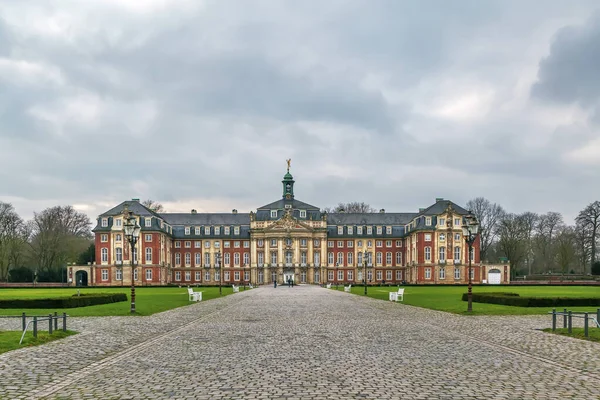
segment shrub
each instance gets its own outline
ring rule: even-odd
[[[66,308],[73,308],[127,301],[127,296],[123,293],[94,293],[92,294],[83,294],[79,295],[75,294],[69,297],[63,297],[39,299],[0,299],[0,309],[5,308],[13,308],[42,309],[55,308],[59,309]]]
[[[591,271],[592,275],[600,275],[600,261],[594,261],[596,262],[592,263]]]
[[[557,297],[522,297],[515,293],[472,293],[472,301],[474,302],[494,304],[523,307],[563,307],[586,306],[600,306],[600,297],[594,298]],[[462,297],[463,302],[468,300],[468,295],[466,292]]]

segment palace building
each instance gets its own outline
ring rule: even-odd
[[[93,231],[95,235],[96,262],[91,266],[70,267],[70,278],[76,273],[75,284],[102,286],[131,285],[132,276],[136,285],[186,285],[251,284],[256,285],[287,282],[290,278],[296,283],[319,284],[332,283],[361,284],[365,276],[368,284],[432,283],[468,283],[469,257],[472,263],[472,282],[485,284],[488,274],[505,283],[509,278],[507,267],[501,270],[480,265],[478,237],[470,255],[462,233],[464,217],[468,211],[449,200],[438,198],[431,206],[412,212],[391,213],[382,210],[378,213],[321,212],[320,208],[297,200],[294,193],[294,180],[288,169],[282,180],[282,196],[278,200],[247,213],[199,213],[192,209],[189,213],[157,213],[145,207],[136,199],[124,202],[100,215]],[[132,253],[124,232],[124,217],[128,212],[133,214],[142,231]],[[133,275],[131,264],[132,257],[134,264]]]

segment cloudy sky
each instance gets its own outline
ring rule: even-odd
[[[0,0],[0,200],[12,203],[25,219],[48,206],[73,204],[93,217],[120,202],[133,197],[159,199],[169,211],[229,212],[233,207],[244,213],[280,198],[286,158],[291,158],[298,199],[324,208],[340,201],[364,201],[389,211],[416,211],[442,196],[460,204],[481,195],[514,212],[559,210],[570,223],[579,210],[600,197],[600,7],[598,1],[537,1],[263,0]]]

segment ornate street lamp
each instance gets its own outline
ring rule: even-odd
[[[124,229],[126,238],[130,244],[131,248],[130,258],[131,262],[131,307],[130,312],[135,314],[135,283],[134,278],[135,262],[134,255],[135,247],[140,235],[141,228],[137,221],[137,219],[130,210],[124,209]]]
[[[478,232],[479,225],[476,217],[470,211],[464,218],[464,222],[462,226],[463,235],[468,246],[468,257],[469,261],[468,272],[468,305],[467,312],[472,312],[472,251],[473,245],[476,239]]]
[[[219,294],[222,295],[222,277],[223,273],[221,270],[221,255],[220,250],[218,250],[215,255],[215,267],[219,272]]]
[[[368,254],[367,250],[364,250],[363,253],[363,274],[364,290],[364,295],[367,296],[367,262]]]

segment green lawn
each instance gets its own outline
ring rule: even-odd
[[[466,314],[467,302],[461,300],[462,294],[467,292],[467,286],[406,286],[404,294],[404,304],[460,314]],[[513,292],[524,296],[600,297],[600,287],[595,286],[473,286],[473,292]],[[521,315],[546,314],[552,308],[542,307],[526,308],[473,302],[473,315]],[[368,287],[368,297],[389,301],[388,292],[397,290],[398,286],[386,287],[374,287]],[[596,307],[569,307],[568,309],[574,311],[583,311],[596,312]],[[364,286],[353,286],[351,290],[353,294],[364,295]],[[343,285],[338,285],[337,290],[343,291]],[[333,290],[337,288],[332,285]]]
[[[553,332],[551,328],[547,328],[549,329],[544,329],[544,332],[553,333],[561,335],[568,336],[581,339],[593,341],[600,342],[600,328],[589,328],[588,333],[588,338],[585,337],[583,328],[573,328],[570,335],[567,328],[563,328],[557,329]]]
[[[29,315],[45,315],[56,312],[60,313],[65,312],[70,316],[107,316],[130,315],[130,286],[121,288],[82,288],[80,293],[92,293],[96,292],[111,293],[126,293],[128,300],[123,302],[85,307],[64,309],[0,309],[0,315],[20,315],[24,312]],[[188,298],[187,287],[136,287],[136,315],[144,316],[191,304]],[[32,289],[27,288],[23,289],[0,289],[0,298],[39,298],[69,296],[77,293],[77,288],[40,288]],[[219,287],[194,287],[194,291],[203,291],[203,301],[219,297]],[[232,294],[232,287],[222,287],[223,296]]]
[[[57,340],[77,333],[73,331],[68,331],[64,332],[60,330],[55,331],[50,335],[46,330],[46,332],[38,330],[37,338],[34,338],[31,330],[28,330],[23,340],[23,344],[19,344],[22,335],[22,331],[0,331],[0,354],[6,352],[20,348],[40,345],[52,341]]]

